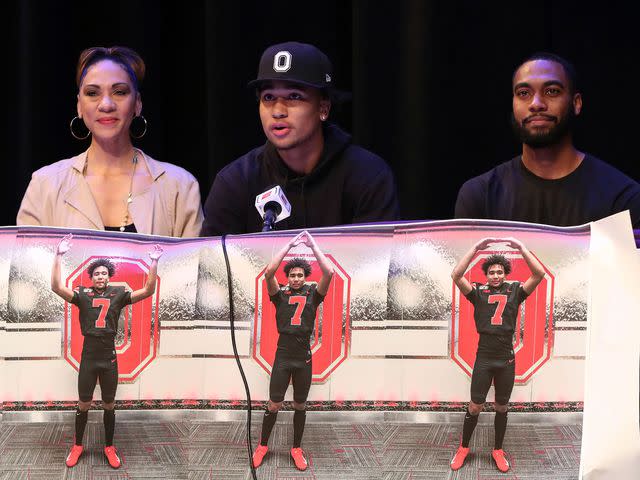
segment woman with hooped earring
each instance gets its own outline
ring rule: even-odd
[[[89,140],[90,144],[87,150],[79,155],[44,167],[34,172],[17,216],[17,225],[40,225],[121,231],[180,237],[198,237],[203,219],[198,182],[190,173],[180,167],[153,159],[132,144],[132,140],[143,137],[147,129],[147,121],[142,115],[142,103],[140,87],[145,75],[145,63],[134,50],[124,47],[89,47],[81,53],[77,64],[76,81],[78,87],[77,114],[70,122],[71,134],[79,140]]]

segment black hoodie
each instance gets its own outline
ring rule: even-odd
[[[394,177],[389,167],[379,156],[351,143],[351,137],[334,124],[324,125],[324,148],[318,165],[307,175],[299,175],[288,168],[270,142],[253,150],[224,167],[216,176],[204,206],[205,218],[200,236],[216,236],[224,234],[241,234],[261,231],[263,222],[255,206],[255,197],[276,185],[281,186],[292,207],[291,216],[274,225],[277,230],[308,228],[381,221],[396,221],[400,216]]]

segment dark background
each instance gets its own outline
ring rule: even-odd
[[[313,43],[333,59],[335,85],[353,92],[353,101],[330,117],[354,135],[354,141],[384,157],[396,173],[403,219],[451,219],[458,189],[463,182],[520,152],[509,126],[512,69],[524,58],[537,50],[549,50],[568,58],[576,65],[584,94],[584,107],[575,136],[576,146],[609,162],[636,180],[640,177],[636,148],[638,29],[631,3],[535,2],[504,5],[475,1],[435,1],[409,0],[390,2],[328,0],[320,2],[241,2],[196,1],[168,2],[123,0],[110,2],[13,0],[4,5],[3,52],[0,79],[5,125],[2,140],[5,167],[0,189],[4,206],[0,225],[12,225],[32,170],[79,153],[89,145],[70,136],[68,125],[76,110],[75,66],[80,51],[89,46],[126,45],[138,51],[147,63],[147,77],[142,87],[143,113],[149,123],[148,135],[134,143],[154,158],[186,167],[199,180],[204,201],[217,170],[264,141],[253,93],[245,85],[256,75],[259,56],[268,45],[291,40]]]

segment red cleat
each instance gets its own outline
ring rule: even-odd
[[[80,457],[83,452],[83,446],[81,445],[75,445],[74,443],[71,450],[66,459],[66,463],[67,467],[72,467],[76,465],[77,464]]]
[[[510,469],[510,465],[508,461],[505,456],[505,452],[501,449],[494,449],[492,452],[492,456],[495,462],[498,469],[502,472],[506,472]]]
[[[291,455],[297,468],[302,471],[307,470],[308,464],[302,449],[298,447],[299,448],[291,448]]]
[[[264,458],[268,451],[268,446],[259,444],[254,452],[253,457],[253,464],[254,468],[258,468],[262,463]]]
[[[121,461],[114,446],[104,447],[104,453],[107,458],[109,464],[112,468],[116,469],[120,467]]]
[[[460,445],[450,463],[451,469],[455,471],[459,469],[463,466],[465,460],[470,450],[468,447],[464,447]]]

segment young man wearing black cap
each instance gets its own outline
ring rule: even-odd
[[[334,124],[327,124],[332,104],[345,98],[345,94],[334,89],[331,63],[325,54],[312,45],[292,42],[267,47],[261,58],[257,78],[248,84],[258,93],[260,117],[267,142],[226,166],[217,174],[205,204],[205,219],[201,235],[206,236],[254,232],[262,230],[263,220],[253,206],[256,196],[277,185],[282,188],[291,205],[291,216],[276,225],[280,229],[309,228],[354,223],[397,220],[399,215],[397,195],[392,172],[384,160],[372,153],[351,143],[351,137]]]

